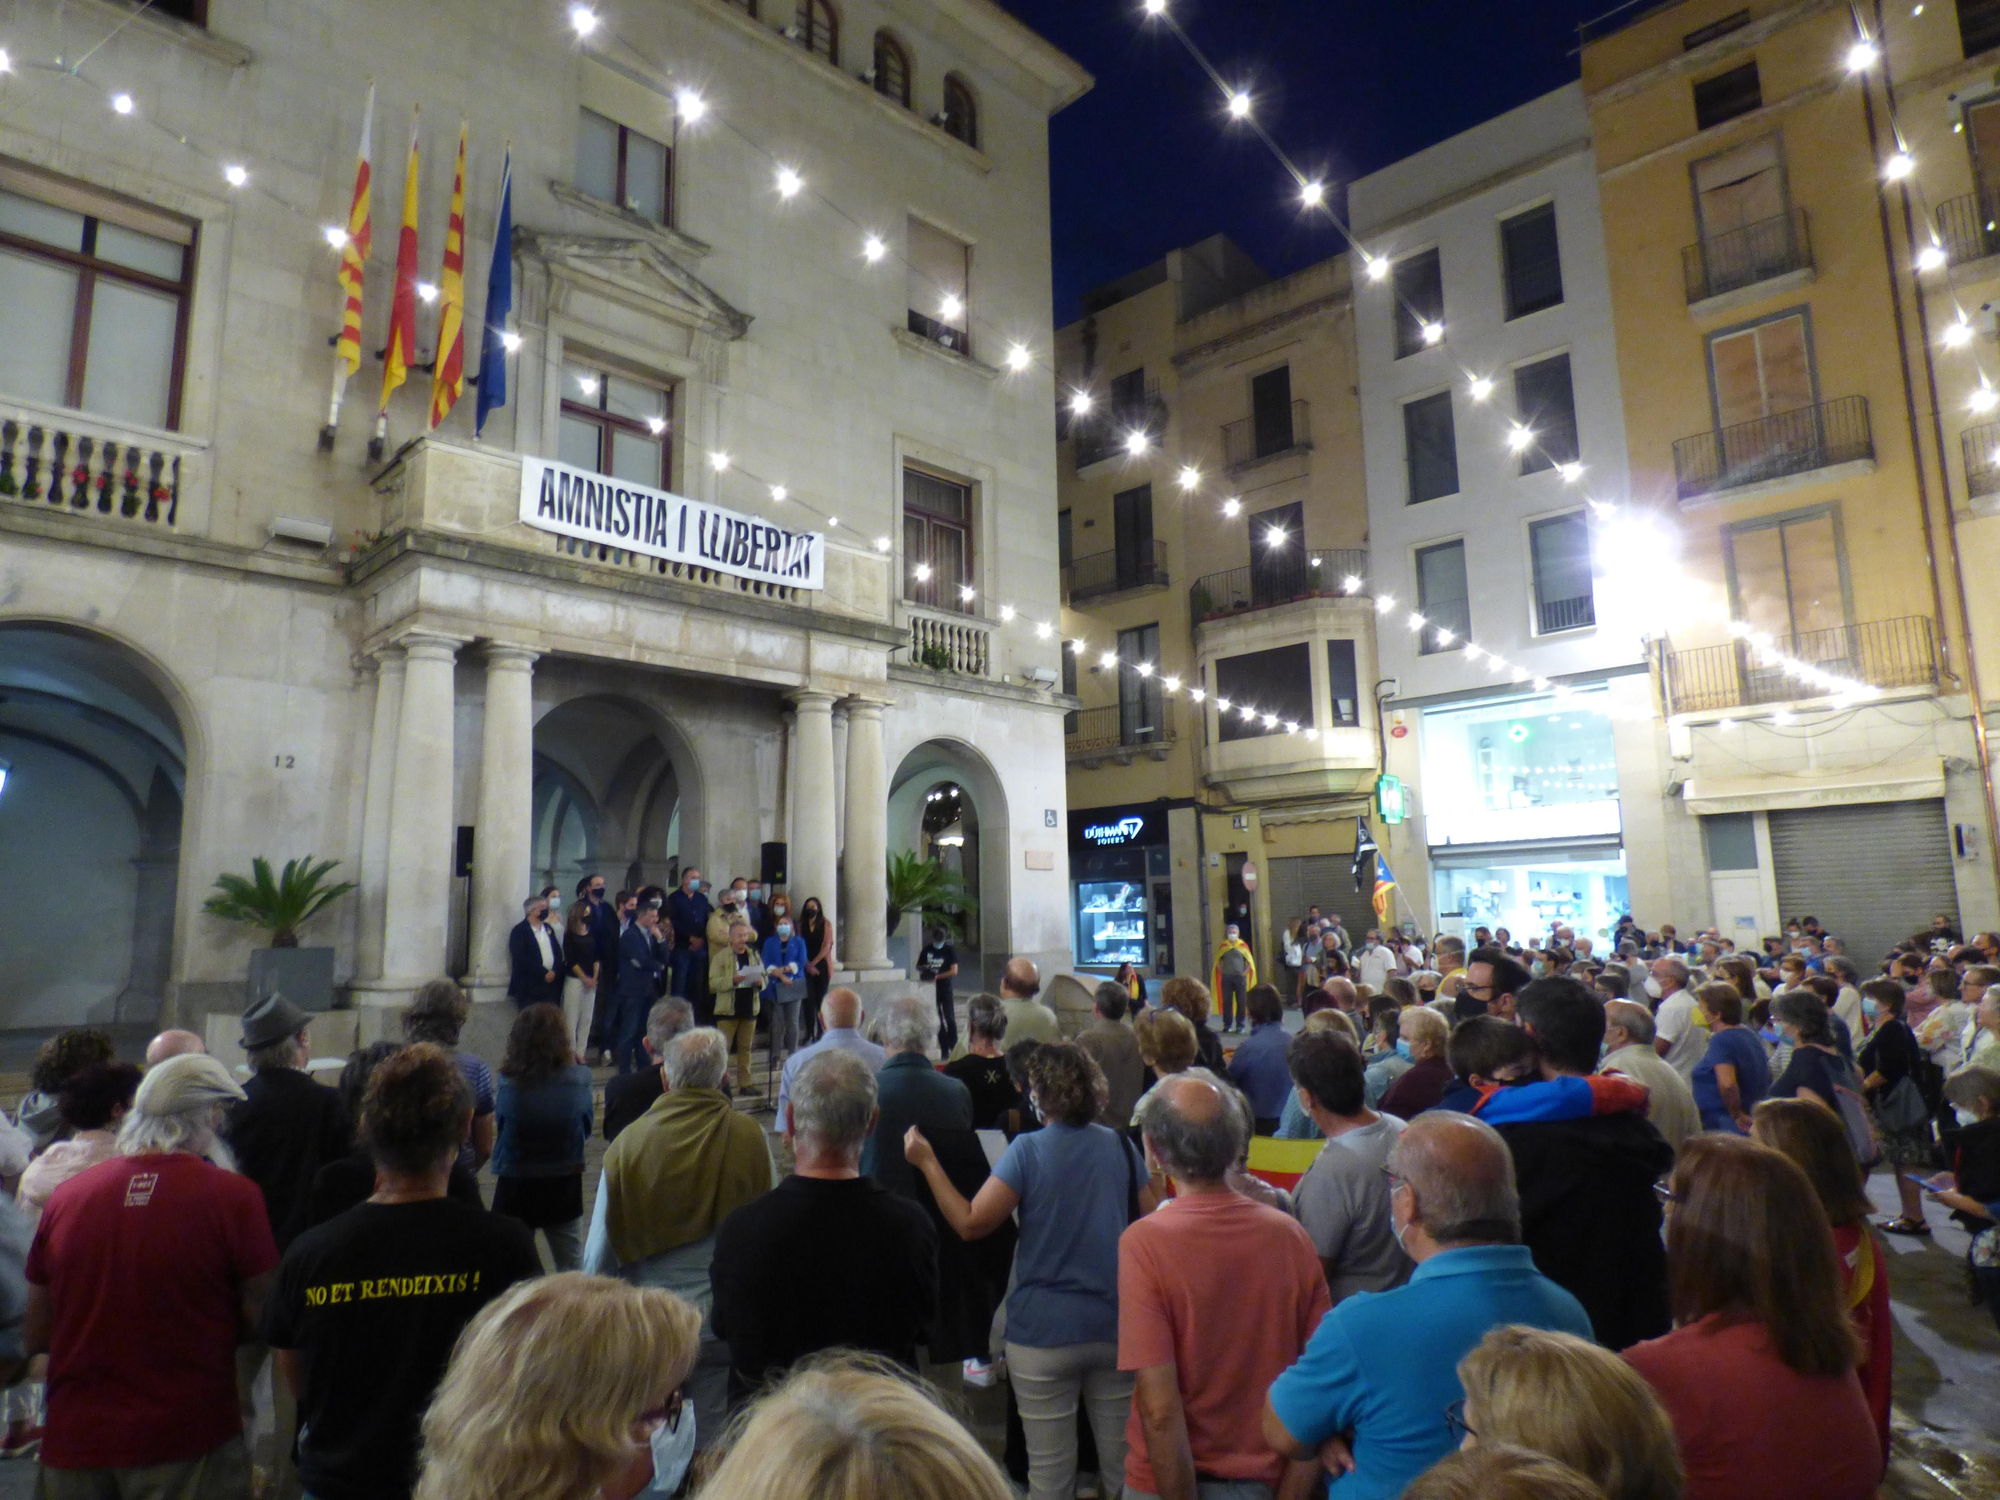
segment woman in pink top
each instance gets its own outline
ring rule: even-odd
[[[1806,1174],[1787,1157],[1746,1137],[1700,1135],[1683,1145],[1671,1182],[1666,1238],[1675,1332],[1628,1348],[1623,1356],[1656,1389],[1674,1422],[1685,1475],[1684,1500],[1734,1500],[1752,1492],[1761,1500],[1872,1500],[1883,1472],[1883,1456],[1856,1371],[1863,1349],[1842,1295],[1839,1260],[1825,1214]]]
[[[132,1103],[142,1070],[126,1062],[97,1063],[78,1072],[59,1090],[58,1105],[63,1122],[75,1133],[71,1138],[54,1142],[24,1170],[17,1193],[17,1204],[31,1217],[38,1217],[51,1194],[63,1183],[116,1154],[117,1127]]]

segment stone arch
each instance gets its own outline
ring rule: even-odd
[[[0,796],[0,878],[16,886],[45,884],[51,869],[65,870],[75,904],[93,911],[93,931],[125,936],[125,942],[53,949],[38,929],[8,930],[34,913],[0,909],[0,948],[18,956],[0,1026],[50,1028],[87,1022],[150,1024],[160,1015],[177,971],[187,918],[200,904],[184,853],[184,830],[197,827],[205,750],[199,717],[175,677],[149,650],[111,630],[56,619],[16,617],[0,622],[0,758],[15,765]]]
[[[961,787],[976,811],[979,836],[978,879],[979,908],[978,945],[982,989],[997,986],[999,968],[1013,951],[1011,869],[1011,821],[1006,793],[1000,777],[981,751],[967,741],[942,735],[926,740],[907,750],[890,779],[887,820],[887,846],[890,854],[921,849],[926,794],[945,780]]]
[[[614,889],[638,875],[642,883],[667,884],[674,861],[701,860],[705,807],[703,771],[692,741],[659,705],[629,694],[586,689],[540,706],[535,729],[538,830],[545,764],[552,777],[559,768],[568,794],[591,806],[591,834],[581,859],[600,869]],[[554,883],[565,884],[558,870]]]

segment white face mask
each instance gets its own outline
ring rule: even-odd
[[[654,1479],[644,1494],[672,1495],[678,1490],[695,1454],[697,1439],[694,1401],[684,1398],[677,1425],[671,1428],[663,1422],[652,1432],[651,1443]]]
[[[1662,996],[1662,986],[1657,978],[1649,974],[1644,981],[1643,988],[1649,996],[1656,999]]]

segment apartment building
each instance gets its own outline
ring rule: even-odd
[[[1589,117],[1581,89],[1572,84],[1354,182],[1348,199],[1359,250],[1351,256],[1366,458],[1372,598],[1378,612],[1387,771],[1404,783],[1406,818],[1375,830],[1399,880],[1399,911],[1428,931],[1504,927],[1522,939],[1559,921],[1602,938],[1625,910],[1662,906],[1628,840],[1642,839],[1659,783],[1635,568],[1644,566],[1620,520],[1627,500],[1626,428]]]
[[[967,976],[1014,953],[1068,968],[1070,919],[1063,809],[1046,121],[1090,85],[1087,73],[986,0],[665,0],[608,18],[540,0],[333,0],[304,11],[241,0],[21,0],[0,22],[12,69],[0,82],[0,868],[39,887],[55,872],[105,941],[54,946],[22,902],[0,917],[0,945],[13,959],[5,1026],[141,1021],[241,1010],[250,935],[201,911],[215,878],[261,857],[329,857],[360,886],[309,928],[336,988],[381,1018],[439,972],[466,973],[482,1001],[506,984],[506,934],[530,889],[601,870],[611,886],[669,883],[681,868],[770,879],[835,914],[844,969],[883,986],[902,983],[883,922],[888,853],[956,849],[981,896]],[[440,305],[419,305],[411,380],[387,402],[387,450],[370,457],[415,105],[421,278],[437,280],[461,120],[468,134],[464,254],[469,371],[477,365],[505,148],[513,149],[509,397],[475,436],[473,387],[434,431],[427,419]],[[374,195],[359,369],[325,447],[340,249],[372,78]],[[540,475],[591,504],[722,525],[738,546],[695,556],[583,535]]]
[[[1129,960],[1148,973],[1203,973],[1227,923],[1237,923],[1267,972],[1278,956],[1284,928],[1314,904],[1364,924],[1368,905],[1350,879],[1356,813],[1365,812],[1379,763],[1374,648],[1349,269],[1339,257],[1273,281],[1225,237],[1195,243],[1086,296],[1083,318],[1057,332],[1058,395],[1063,423],[1059,521],[1066,593],[1064,687],[1082,702],[1066,723],[1075,949],[1081,969],[1110,970]]]
[[[1857,11],[1831,4],[1686,0],[1622,10],[1585,30],[1582,65],[1600,188],[1630,464],[1632,509],[1658,524],[1654,674],[1669,747],[1655,843],[1643,857],[1667,873],[1663,917],[1712,919],[1740,937],[1775,931],[1780,918],[1815,913],[1865,962],[1943,912],[1969,926],[1990,925],[1995,911],[1990,782],[1970,632],[1960,602],[1968,563],[1988,544],[1968,491],[1983,460],[1977,366],[1993,345],[1970,304],[1970,337],[1946,332],[1952,302],[1981,295],[1987,215],[1977,207],[1980,117],[1967,111],[1990,87],[1997,35],[1990,5],[1907,7],[1889,23],[1889,62],[1856,51]]]

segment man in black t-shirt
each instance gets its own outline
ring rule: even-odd
[[[930,928],[928,944],[918,953],[919,978],[934,981],[939,1024],[939,1056],[949,1057],[959,1045],[953,982],[959,971],[958,957],[945,927]]]
[[[297,1397],[301,1419],[298,1466],[305,1491],[319,1500],[406,1500],[415,1483],[422,1420],[462,1329],[489,1302],[541,1269],[530,1232],[516,1222],[446,1196],[452,1167],[470,1126],[472,1102],[463,1074],[448,1052],[420,1043],[380,1063],[369,1080],[361,1127],[378,1169],[373,1197],[298,1237],[286,1252],[265,1305],[262,1339],[277,1351],[281,1372]]]

